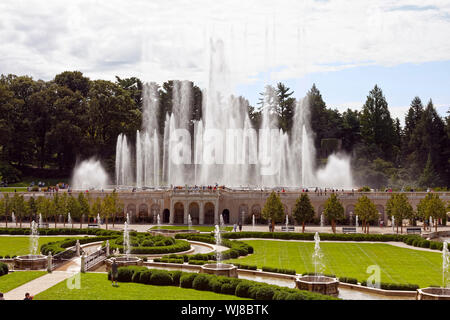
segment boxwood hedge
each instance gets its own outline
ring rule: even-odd
[[[119,267],[118,272],[119,272],[118,281],[125,282],[130,282],[130,281],[148,284],[161,285],[168,285],[179,286],[183,288],[192,288],[197,290],[210,291],[218,293],[235,295],[241,297],[262,300],[333,300],[338,299],[333,297],[296,289],[292,289],[248,280],[205,274],[193,273],[177,271],[170,271],[132,266],[134,267]]]
[[[0,276],[8,274],[9,271],[8,266],[7,264],[0,262]]]

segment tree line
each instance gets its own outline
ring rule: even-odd
[[[436,232],[439,223],[446,224],[447,218],[447,210],[450,210],[450,206],[440,199],[438,194],[432,193],[428,193],[419,203],[415,211],[411,205],[406,195],[402,193],[393,193],[386,203],[386,212],[387,216],[394,224],[397,234],[399,230],[403,233],[404,220],[408,219],[410,225],[415,226],[418,220],[425,222],[423,224],[424,231],[427,228],[431,229],[434,225]],[[370,225],[379,221],[380,215],[373,201],[365,195],[361,195],[358,199],[354,209],[353,215],[358,216],[362,229],[363,233],[369,233]],[[273,191],[267,199],[262,211],[263,218],[271,222],[271,231],[274,232],[275,228],[275,223],[281,223],[285,217],[284,207],[278,194]],[[291,215],[299,225],[302,225],[302,232],[305,232],[305,224],[313,220],[315,213],[314,208],[307,193],[302,193],[297,199]],[[330,223],[333,233],[336,233],[336,223],[345,219],[345,212],[344,208],[336,194],[332,193],[325,203],[323,213],[325,217]]]
[[[103,160],[108,172],[114,173],[116,139],[119,133],[125,133],[133,141],[137,129],[141,129],[145,86],[137,77],[123,78],[116,77],[116,81],[92,80],[77,71],[68,71],[58,74],[50,81],[35,80],[28,76],[0,75],[0,178],[11,183],[21,179],[21,175],[30,172],[30,168],[40,173],[39,169],[54,169],[58,177],[68,177],[77,161],[94,156]],[[410,188],[449,187],[450,175],[450,116],[443,118],[438,114],[431,99],[424,105],[419,97],[414,97],[401,127],[399,118],[393,119],[390,114],[387,101],[381,89],[376,85],[369,93],[361,111],[349,109],[341,113],[336,109],[328,108],[318,88],[314,84],[306,95],[310,116],[310,126],[314,133],[314,142],[316,149],[316,167],[324,165],[328,156],[335,151],[352,155],[352,164],[357,184],[366,184],[374,188],[390,187],[395,188]],[[266,86],[257,106],[248,105],[249,118],[255,128],[260,128],[263,111],[267,108],[277,126],[288,133],[292,131],[296,101],[292,90],[281,82],[274,86]],[[163,135],[165,114],[172,111],[176,81],[167,81],[160,85],[151,83],[159,103],[155,116],[158,120],[159,133]],[[191,112],[189,120],[199,120],[202,116],[202,91],[194,83],[189,82],[192,94],[189,103]]]
[[[54,193],[53,197],[38,196],[37,198],[31,197],[25,201],[23,194],[16,193],[11,198],[7,192],[0,200],[0,217],[5,218],[6,227],[8,227],[8,221],[12,221],[13,215],[17,226],[22,227],[22,223],[27,222],[31,223],[32,221],[39,222],[40,215],[44,223],[54,222],[56,229],[57,223],[63,223],[65,228],[66,223],[71,223],[73,228],[74,222],[79,221],[81,230],[85,218],[91,220],[99,216],[104,220],[108,230],[108,223],[109,219],[113,218],[113,227],[117,216],[123,216],[123,205],[118,196],[117,192],[105,193],[104,198],[98,197],[92,199],[89,193],[79,193],[76,198],[70,193],[62,192],[64,193]],[[71,220],[69,222],[69,215]]]

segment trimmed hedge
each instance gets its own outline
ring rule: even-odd
[[[415,291],[420,288],[419,287],[419,286],[415,284],[401,284],[385,283],[381,282],[380,285],[380,289],[389,290],[411,291]],[[364,281],[360,283],[363,286],[367,286],[367,281]]]
[[[319,233],[321,240],[338,241],[362,241],[385,242],[392,241],[403,242],[409,245],[437,250],[442,250],[443,245],[441,242],[426,240],[418,235],[388,234],[347,234]],[[276,232],[255,232],[247,231],[245,232],[232,232],[223,234],[224,239],[258,238],[267,239],[294,240],[314,240],[314,233]]]
[[[111,236],[115,235],[118,236],[123,233],[119,231],[100,229],[92,229],[84,228],[86,229],[72,228],[41,228],[43,229],[38,229],[39,235],[88,235],[107,236]],[[0,228],[0,234],[23,235],[30,235],[30,228]]]
[[[357,285],[358,284],[358,280],[356,278],[344,277],[339,277],[338,281],[345,283],[353,284]]]
[[[63,252],[68,248],[76,245],[77,239],[71,238],[67,238],[60,241],[56,241],[47,243],[41,246],[40,250],[43,255],[48,255],[51,251],[52,255],[54,255]],[[95,242],[103,241],[116,238],[116,236],[100,236],[96,237],[87,237],[79,239],[80,245]]]
[[[262,269],[262,271],[269,272],[285,274],[292,275],[296,275],[296,271],[292,269],[275,268],[271,267],[263,266]]]
[[[240,264],[234,263],[235,266],[239,269],[253,270],[257,270],[257,266],[255,265],[250,265]]]
[[[8,274],[9,271],[8,266],[7,264],[0,262],[0,276]]]
[[[292,289],[243,279],[232,278],[207,274],[193,273],[177,271],[170,272],[165,270],[153,269],[149,269],[133,266],[135,267],[120,267],[118,281],[124,282],[128,282],[132,281],[146,284],[161,285],[170,285],[179,286],[183,288],[191,288],[204,291],[210,291],[218,293],[235,295],[241,297],[262,300],[337,300],[333,297],[296,289]]]
[[[165,245],[165,242],[161,241],[159,242],[155,242],[155,246],[152,247],[140,246],[131,247],[131,254],[163,254],[177,252],[186,251],[190,249],[190,245],[187,241],[179,240],[174,240],[174,244],[169,245]],[[120,252],[123,253],[123,246],[116,243],[110,243],[110,249],[113,251],[118,248]],[[120,244],[120,239],[118,239],[118,240]],[[158,243],[161,244],[162,245],[158,245]]]

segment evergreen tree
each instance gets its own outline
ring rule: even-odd
[[[394,123],[390,115],[388,108],[388,104],[380,88],[376,84],[374,88],[375,89],[371,90],[363,107],[360,118],[361,128],[361,136],[366,146],[368,155],[372,157],[376,155],[382,155],[382,158],[389,161],[392,161],[394,157],[393,150],[394,142],[392,138],[394,135]]]
[[[306,231],[305,230],[305,223],[311,220],[314,216],[314,209],[308,196],[306,193],[302,193],[300,197],[297,198],[293,211],[293,215],[298,224],[302,223],[302,232]]]
[[[363,225],[363,232],[368,233],[369,233],[369,228],[370,222],[376,221],[379,217],[378,210],[377,210],[375,205],[367,196],[363,195],[364,196],[359,197],[355,206],[354,213],[358,216],[361,221]]]
[[[272,226],[271,231],[274,232],[276,222],[281,222],[283,218],[284,214],[284,208],[280,198],[275,192],[272,192],[267,199],[262,211],[262,217],[267,220],[271,219],[271,224]]]
[[[328,199],[326,201],[324,207],[324,213],[326,217],[331,223],[333,233],[336,233],[336,222],[342,220],[344,217],[344,208],[341,203],[337,197],[335,193],[332,193]]]
[[[432,187],[432,188],[439,185],[439,176],[434,170],[431,158],[431,154],[429,152],[427,161],[424,169],[418,181],[419,186],[426,188],[428,187]]]
[[[276,88],[278,106],[277,107],[277,111],[279,119],[279,127],[285,132],[290,132],[292,126],[295,107],[295,99],[290,96],[294,93],[293,91],[289,92],[290,89],[281,82],[277,84],[277,90]]]

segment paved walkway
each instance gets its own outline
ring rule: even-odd
[[[33,296],[50,288],[60,282],[66,280],[76,274],[80,272],[81,266],[81,257],[75,257],[70,261],[61,266],[51,273],[45,275],[41,277],[35,279],[6,293],[5,294],[5,300],[22,300],[27,292]],[[90,254],[97,250],[102,246],[98,244],[90,244],[82,246],[86,253]]]

